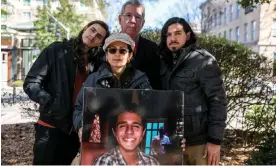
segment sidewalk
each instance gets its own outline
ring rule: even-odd
[[[22,107],[29,108],[34,108],[32,102],[31,104],[30,100],[24,92],[22,87],[16,87],[16,95],[13,99],[13,91],[14,91],[13,87],[5,87],[1,89],[1,101],[4,103],[1,103],[1,125],[4,124],[11,124],[24,123],[33,122],[37,121],[38,117],[38,113],[37,112],[31,117],[28,116],[26,112],[28,111]]]

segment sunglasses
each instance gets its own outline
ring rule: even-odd
[[[120,49],[114,48],[109,48],[107,49],[110,54],[115,54],[118,50],[119,52],[119,54],[126,54],[128,51],[128,49],[124,48],[118,48]]]

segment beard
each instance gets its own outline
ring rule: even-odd
[[[171,49],[170,49],[172,53],[175,53],[179,51],[181,49],[179,49],[175,47],[171,47]]]

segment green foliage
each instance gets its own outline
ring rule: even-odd
[[[160,29],[159,31],[156,27],[155,29],[153,28],[146,28],[148,29],[144,29],[141,33],[142,36],[152,41],[153,41],[158,44],[160,41],[160,35],[161,37]]]
[[[1,15],[8,15],[8,12],[6,10],[2,9],[1,10]]]
[[[21,80],[17,80],[13,82],[12,85],[12,86],[17,87],[22,87],[24,82]]]
[[[46,13],[49,13],[54,16],[57,20],[70,29],[70,37],[72,36],[76,36],[82,28],[82,24],[85,18],[82,16],[77,14],[73,6],[69,4],[66,0],[60,0],[61,7],[60,5],[55,12],[51,12],[49,9],[51,8],[50,2],[49,0],[48,5],[37,9],[38,17],[38,18],[34,23],[36,30],[36,39],[35,46],[36,46],[41,50],[42,50],[53,42],[55,41],[59,41],[66,37],[67,33],[66,32],[63,28],[60,28],[62,37],[56,37],[56,32],[48,32],[49,22],[50,15]]]
[[[266,136],[257,147],[258,151],[256,151],[252,153],[250,158],[246,162],[246,164],[251,165],[276,165],[276,131],[273,131]]]
[[[198,42],[200,46],[208,51],[215,56],[219,64],[223,74],[224,85],[226,90],[228,101],[228,119],[227,124],[228,124],[239,115],[245,115],[246,111],[254,105],[259,104],[265,107],[259,107],[260,110],[264,111],[265,109],[270,103],[273,94],[272,89],[269,85],[269,76],[271,72],[272,67],[266,57],[260,55],[254,52],[246,46],[235,42],[231,42],[224,38],[218,38],[214,36],[207,36],[203,35],[198,37]],[[267,126],[261,126],[258,128],[249,128],[253,126],[251,126],[247,123],[242,122],[244,126],[240,126],[244,129],[247,129],[257,131],[262,127],[265,131]],[[258,121],[262,121],[259,118]],[[234,128],[234,126],[228,126]]]
[[[245,118],[247,125],[250,129],[254,129],[258,131],[263,133],[264,132],[269,133],[272,131],[276,130],[276,98],[273,98],[270,104],[268,105],[256,105],[250,106],[248,111],[246,111],[245,116]]]
[[[239,4],[244,8],[249,7],[254,7],[252,8],[256,7],[256,3],[257,4],[261,3],[259,4],[269,3],[272,1],[270,0],[239,0]]]

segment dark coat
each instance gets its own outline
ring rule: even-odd
[[[136,53],[133,57],[132,63],[133,67],[145,73],[149,79],[149,81],[153,89],[160,89],[159,75],[160,67],[160,58],[158,55],[157,48],[158,50],[157,44],[151,41],[140,36],[139,35],[139,40],[137,45],[137,49]]]
[[[120,78],[120,81],[115,78],[111,72],[110,68],[107,64],[103,64],[98,71],[89,75],[78,94],[75,105],[75,108],[73,116],[73,120],[74,126],[77,131],[82,127],[83,111],[83,89],[84,87],[105,88],[113,88],[132,89],[152,89],[147,77],[145,73],[142,73],[142,72],[131,67],[126,68],[126,69]]]
[[[72,50],[69,42],[54,42],[43,50],[35,62],[32,66],[25,79],[23,87],[25,92],[29,97],[32,100],[40,104],[39,110],[40,114],[39,119],[55,127],[61,129],[63,132],[70,133],[72,130],[73,98],[73,94],[77,65],[74,63]],[[96,62],[97,61],[92,61],[94,62],[89,64],[90,73],[93,72]]]
[[[184,91],[184,137],[185,135],[187,145],[198,145],[206,143],[207,141],[215,144],[219,144],[223,138],[227,113],[226,109],[227,103],[225,90],[223,86],[223,81],[221,75],[221,71],[215,58],[205,50],[192,46],[190,46],[182,50],[177,62],[173,67],[169,67],[169,63],[164,60],[161,61],[161,69],[162,87],[167,90],[179,90]]]

